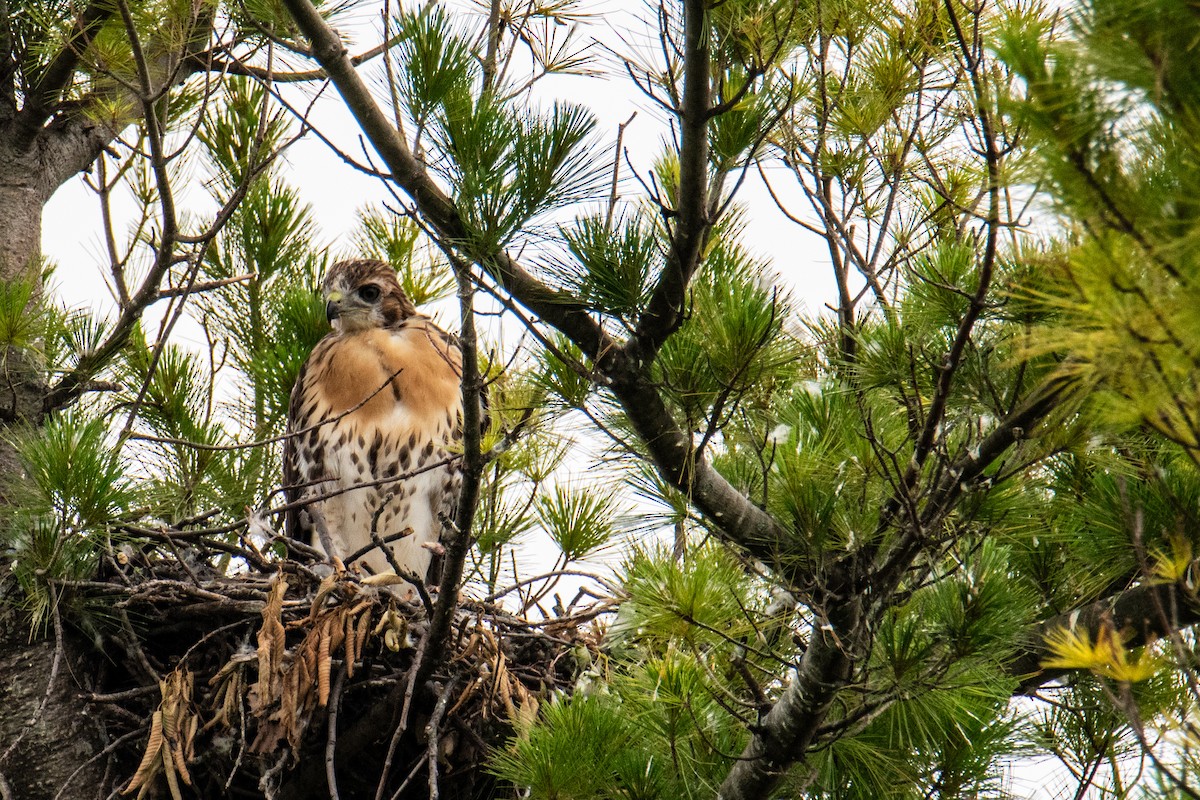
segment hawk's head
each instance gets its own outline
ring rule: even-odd
[[[415,307],[399,285],[395,270],[388,264],[375,260],[352,260],[336,263],[328,272],[322,284],[328,318],[337,330],[348,332],[372,328],[393,327],[417,313]]]

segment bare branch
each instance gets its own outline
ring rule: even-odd
[[[246,77],[278,83],[298,83],[328,80],[328,75],[324,69],[320,69],[289,72],[279,72],[266,68],[255,66],[237,58],[227,59],[220,58],[212,51],[190,55],[184,63],[197,71],[203,71]],[[396,35],[349,59],[352,65],[357,67],[381,55],[401,41],[402,36]]]
[[[678,206],[674,215],[676,225],[666,263],[648,303],[626,348],[628,356],[636,362],[651,363],[668,336],[682,324],[687,288],[699,264],[703,245],[714,221],[708,218],[708,125],[711,120],[710,97],[710,58],[706,3],[702,0],[684,0],[684,82],[681,107],[677,111],[680,128]]]
[[[474,301],[475,288],[469,265],[453,260],[458,286],[461,326],[459,335],[462,368],[463,448],[461,464],[462,481],[454,520],[446,550],[437,603],[430,622],[429,643],[417,668],[417,682],[423,683],[444,654],[450,628],[458,602],[459,586],[471,544],[475,513],[478,504],[483,471],[487,461],[481,447],[483,410],[480,399],[483,388],[483,378],[479,370]]]

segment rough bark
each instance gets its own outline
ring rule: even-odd
[[[13,159],[0,156],[0,208],[4,209],[0,219],[0,278],[6,281],[28,275],[30,266],[40,257],[42,225],[41,207],[45,200],[37,175],[33,174],[21,163],[22,159]]]
[[[769,797],[781,779],[806,753],[837,695],[850,680],[855,662],[861,655],[862,603],[856,599],[852,599],[812,625],[809,646],[788,685],[758,725],[753,727],[750,741],[727,775],[717,795],[720,800],[754,800]]]
[[[14,153],[0,137],[0,266],[0,278],[6,285],[18,280],[25,280],[37,285],[41,249],[42,209],[49,196],[46,192],[45,171],[36,169],[36,159],[33,153]],[[41,402],[45,389],[44,379],[31,354],[5,344],[0,365],[0,431],[19,425],[38,422],[41,418]],[[7,436],[0,435],[0,475],[10,475],[19,469],[16,453]]]
[[[1195,589],[1182,581],[1175,583],[1147,583],[1099,600],[1043,622],[1030,631],[1029,643],[1025,651],[1009,665],[1009,674],[1020,678],[1018,693],[1029,694],[1046,683],[1069,674],[1070,670],[1041,668],[1041,662],[1052,656],[1045,638],[1056,630],[1086,631],[1094,642],[1101,629],[1108,626],[1122,635],[1122,640],[1126,647],[1138,647],[1166,637],[1200,623],[1200,602]]]
[[[51,800],[68,783],[72,790],[63,796],[82,799],[105,797],[102,762],[88,763],[92,755],[101,750],[104,744],[75,683],[87,651],[75,637],[64,635],[57,671],[54,666],[58,647],[53,636],[30,641],[28,623],[6,596],[14,589],[10,580],[0,577],[0,775],[7,783],[13,797],[23,800]]]

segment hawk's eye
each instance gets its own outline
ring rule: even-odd
[[[372,284],[368,284],[359,289],[358,294],[366,302],[372,303],[378,300],[381,294],[380,288],[377,286]]]

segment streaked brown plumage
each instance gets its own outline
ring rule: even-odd
[[[383,539],[411,531],[390,545],[400,568],[426,580],[432,553],[426,545],[439,540],[443,516],[452,513],[459,483],[459,468],[447,448],[461,438],[461,354],[454,338],[419,313],[399,285],[393,268],[380,261],[356,260],[335,264],[324,279],[323,290],[334,330],[318,343],[300,373],[292,393],[288,424],[289,434],[312,429],[286,439],[284,481],[289,501],[314,498],[306,508],[288,511],[287,533],[316,544],[315,516],[319,515],[327,525],[336,555],[344,560],[371,544],[372,524]],[[385,555],[376,546],[358,560],[374,574],[392,569]],[[365,485],[405,474],[402,480]]]

